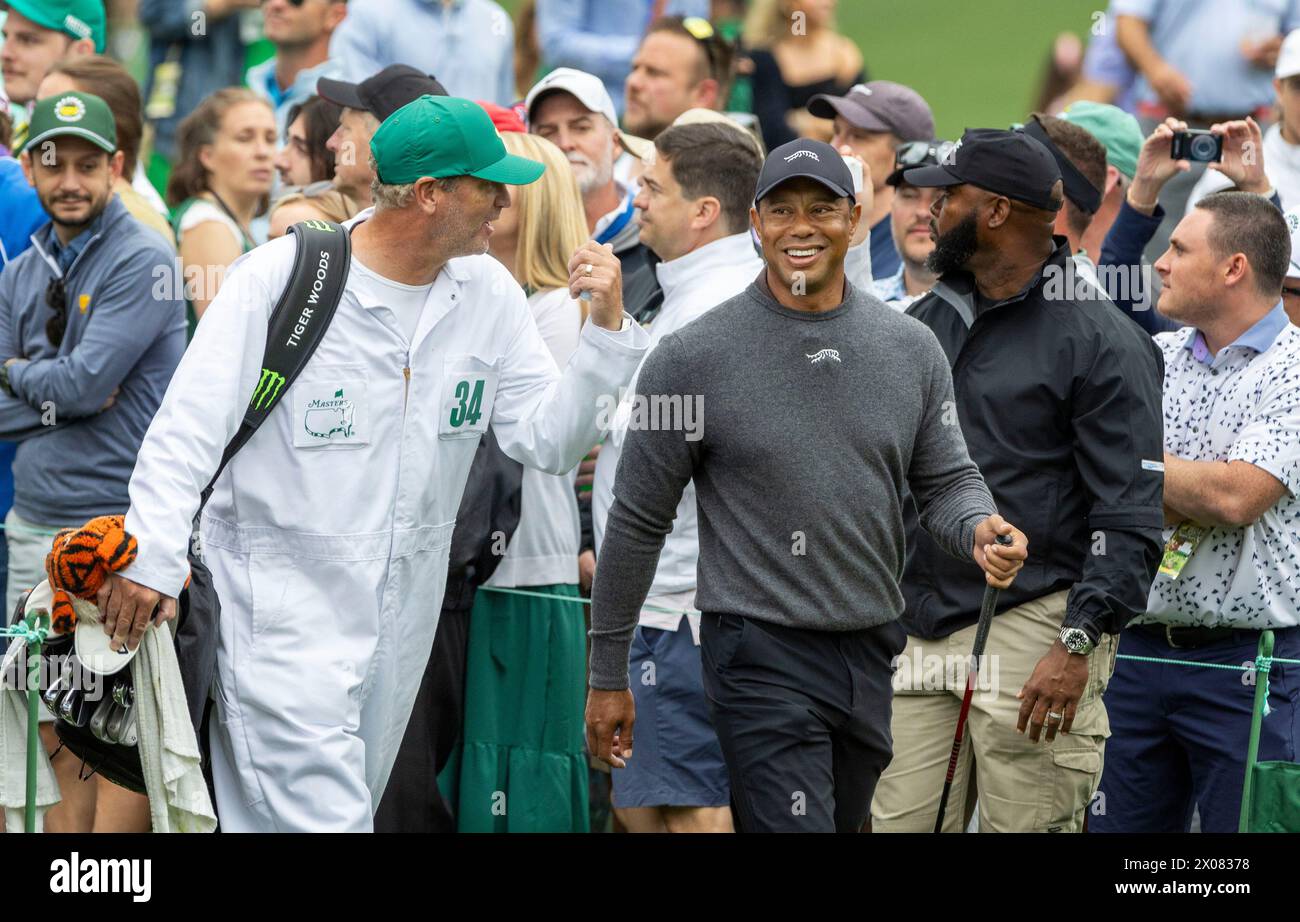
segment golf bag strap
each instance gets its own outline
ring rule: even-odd
[[[261,374],[240,427],[226,448],[216,471],[202,493],[199,509],[201,514],[217,480],[233,456],[244,446],[270,414],[309,360],[326,332],[343,293],[350,266],[350,235],[340,224],[321,220],[310,220],[290,226],[296,242],[295,264],[289,280],[270,317]]]

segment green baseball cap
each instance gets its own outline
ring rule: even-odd
[[[1114,106],[1090,101],[1079,101],[1070,105],[1060,116],[1064,120],[1083,128],[1101,142],[1106,149],[1109,163],[1132,181],[1135,175],[1138,157],[1144,138],[1138,122],[1134,116]]]
[[[487,112],[475,102],[462,98],[424,95],[393,112],[381,125],[371,140],[371,151],[375,159],[380,182],[392,185],[411,183],[423,177],[440,178],[467,175],[493,182],[520,185],[535,182],[545,170],[544,164],[508,153],[500,135]]]
[[[15,11],[25,18],[42,27],[61,32],[75,39],[93,39],[96,53],[103,53],[105,46],[106,22],[103,0],[5,0],[0,7]]]
[[[99,96],[80,92],[68,92],[47,97],[35,103],[29,122],[29,134],[23,149],[29,149],[46,140],[60,136],[78,136],[88,140],[111,154],[117,150],[117,139],[114,118],[108,106]]]

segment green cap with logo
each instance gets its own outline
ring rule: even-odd
[[[424,95],[397,110],[383,122],[372,138],[371,151],[375,159],[379,181],[389,186],[411,183],[423,177],[440,178],[468,175],[488,181],[522,186],[536,181],[545,170],[542,163],[508,153],[500,135],[487,112],[475,102],[461,98]]]
[[[35,103],[30,117],[28,137],[24,146],[26,150],[54,137],[75,136],[84,138],[111,154],[118,150],[115,123],[110,109],[103,99],[91,94],[72,91],[47,97]]]
[[[1070,105],[1059,117],[1082,128],[1095,137],[1106,149],[1109,163],[1131,180],[1135,177],[1137,161],[1144,138],[1137,119],[1132,115],[1115,106],[1089,101],[1079,101]]]
[[[106,20],[103,0],[5,0],[0,6],[14,11],[39,26],[63,33],[75,39],[93,39],[96,53],[103,53],[105,46]]]

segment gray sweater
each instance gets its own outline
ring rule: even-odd
[[[640,427],[635,409],[620,463],[592,598],[591,686],[600,689],[625,689],[630,639],[684,486],[694,478],[699,514],[698,608],[807,629],[842,631],[872,627],[896,619],[904,608],[899,584],[904,562],[903,493],[910,488],[920,508],[921,523],[950,554],[971,560],[976,524],[996,510],[992,498],[969,456],[956,418],[949,365],[931,330],[847,284],[844,303],[825,313],[800,312],[778,304],[761,276],[752,286],[661,342],[646,359],[637,384],[637,401],[644,400]],[[673,426],[673,407],[694,400],[693,427]]]

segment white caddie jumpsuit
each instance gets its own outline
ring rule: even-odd
[[[222,603],[212,736],[214,777],[221,825],[225,831],[368,831],[390,773],[430,653],[445,587],[450,537],[477,442],[490,421],[507,455],[552,474],[571,470],[599,437],[597,409],[629,381],[649,338],[629,317],[617,334],[586,324],[574,356],[561,376],[532,319],[523,291],[496,260],[486,255],[449,260],[432,287],[413,341],[408,343],[394,315],[383,304],[365,303],[348,286],[323,341],[279,405],[223,473],[201,520],[202,547]],[[241,420],[259,379],[269,316],[292,270],[295,244],[291,235],[258,248],[237,261],[202,320],[143,442],[131,482],[126,528],[139,539],[139,558],[123,575],[169,596],[177,596],[187,575],[186,551],[199,496]]]

